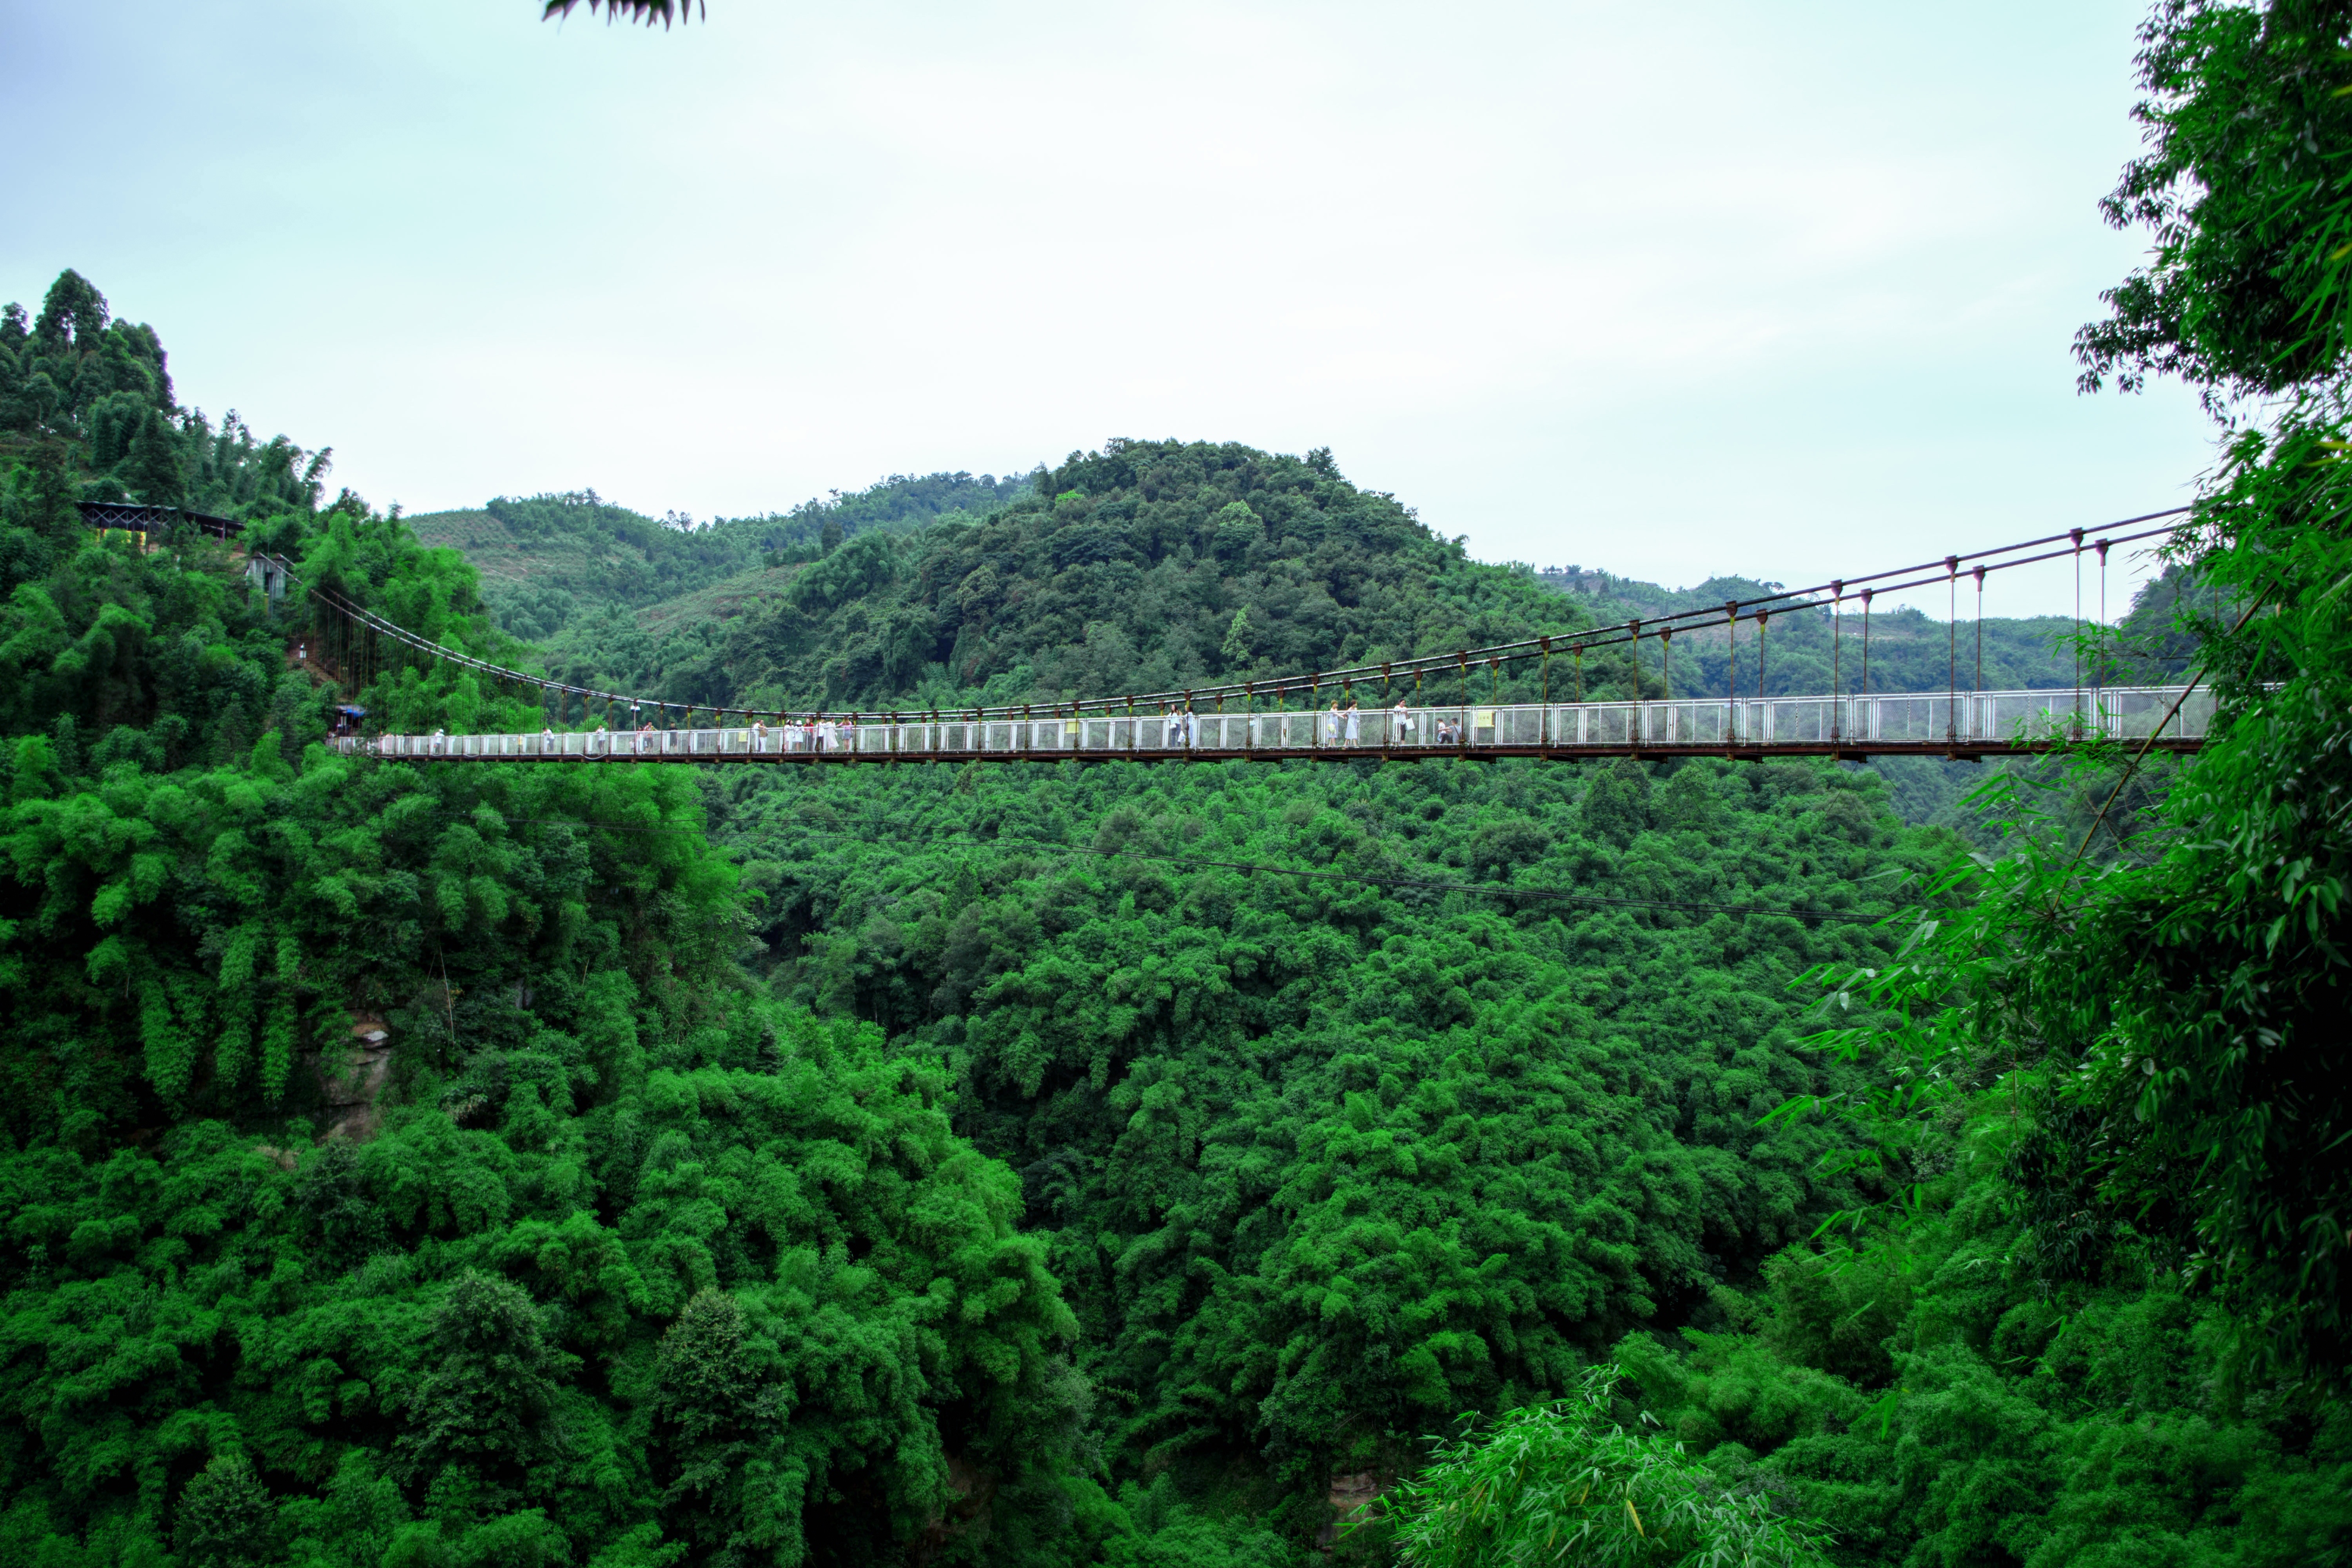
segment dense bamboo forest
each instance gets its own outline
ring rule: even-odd
[[[2146,147],[2105,209],[2158,246],[2077,341],[2087,392],[2170,375],[2205,393],[2229,454],[2131,615],[2078,647],[2071,622],[1996,622],[1991,685],[2063,685],[2075,667],[2215,685],[2219,737],[2186,767],[2105,750],[2007,770],[1807,762],[1027,764],[793,769],[416,765],[341,756],[324,744],[346,704],[404,730],[595,725],[439,661],[355,660],[314,601],[265,596],[244,570],[253,551],[457,651],[683,704],[841,708],[1059,699],[1302,672],[1601,624],[1738,592],[1483,562],[1323,448],[1291,456],[1229,442],[1121,440],[1019,475],[911,474],[753,518],[648,517],[583,489],[408,518],[330,486],[331,455],[179,402],[162,338],[69,270],[0,330],[0,1562],[51,1568],[635,1568],[751,1563],[1270,1568],[1328,1564],[2302,1565],[2352,1562],[2346,1273],[2352,1136],[2344,1072],[2352,551],[2346,509],[2352,13],[2166,0],[2145,32]],[[1725,690],[1729,650],[1694,638],[1674,655],[1470,675],[1503,696]],[[75,503],[112,499],[230,520],[242,531],[94,532]],[[1941,686],[1943,633],[1890,617],[1885,681]],[[1772,689],[1821,685],[1827,620],[1790,616]]]

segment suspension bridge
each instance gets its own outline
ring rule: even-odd
[[[2138,748],[2192,753],[2209,733],[2218,705],[2199,685],[2103,685],[2096,657],[2072,689],[1985,690],[1982,680],[1983,592],[1991,573],[2072,558],[2080,631],[2084,562],[2095,560],[2102,605],[2111,549],[2174,534],[2187,507],[2123,519],[2095,538],[2080,528],[1966,555],[1605,627],[1274,678],[1073,701],[873,711],[785,711],[691,706],[583,686],[490,663],[401,627],[329,584],[304,585],[290,563],[256,551],[248,569],[273,599],[298,586],[320,612],[337,677],[360,691],[397,663],[436,662],[469,672],[563,714],[534,733],[338,735],[331,744],[348,755],[424,761],[764,763],[782,765],[1137,758],[1157,761],[1557,758],[1926,756],[1970,759],[2035,755],[2100,742],[2137,742]],[[1872,603],[1881,595],[1948,588],[1948,685],[1940,692],[1874,691],[1870,670]],[[1771,617],[1826,612],[1832,625],[1831,692],[1767,695]],[[1590,652],[1657,643],[1664,689],[1656,700],[1585,700],[1582,661]],[[1675,698],[1673,638],[1718,630],[1728,642],[1727,695]],[[1959,596],[1964,580],[1976,599],[1973,647],[1963,659]],[[1441,703],[1422,700],[1426,678],[1448,677],[1461,695]],[[1505,675],[1538,687],[1538,702],[1504,700]],[[1849,600],[1861,607],[1859,639],[1846,633]],[[1491,680],[1491,701],[1470,695],[1480,674]],[[142,526],[110,515],[103,527]]]
[[[1368,710],[1002,716],[801,716],[732,727],[336,737],[345,754],[425,760],[832,764],[908,761],[1040,761],[1127,758],[1154,761],[1549,758],[1555,759],[1926,756],[1970,759],[2040,754],[2102,737],[2179,752],[2196,750],[2215,712],[2212,695],[2184,685],[2046,691],[1557,704],[1379,707]]]

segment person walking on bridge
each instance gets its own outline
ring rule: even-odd
[[[1339,701],[1335,697],[1329,705],[1323,720],[1323,741],[1326,746],[1335,745],[1340,737],[1341,725]]]
[[[1355,698],[1351,695],[1344,711],[1344,737],[1346,747],[1355,748],[1360,743],[1361,731],[1360,719],[1360,706]]]
[[[1413,727],[1413,718],[1408,705],[1408,699],[1401,696],[1392,708],[1394,734],[1395,740],[1400,743],[1407,742]]]

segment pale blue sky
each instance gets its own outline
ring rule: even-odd
[[[68,265],[164,334],[182,399],[336,451],[335,480],[415,511],[583,486],[649,512],[761,512],[897,471],[1019,470],[1115,435],[1232,439],[1293,453],[1328,444],[1351,479],[1394,493],[1483,558],[1580,564],[1683,584],[1725,570],[1801,582],[2176,505],[2211,460],[2211,441],[2186,393],[2078,399],[2068,342],[2141,246],[2102,226],[2094,205],[2134,146],[2130,53],[2143,5],[1543,4],[710,4],[709,19],[668,33],[537,20],[534,0],[390,0],[362,5],[97,0],[0,11],[11,219],[0,232],[0,298],[31,302]],[[2072,580],[2058,571],[1996,596],[1998,611],[2063,610]]]

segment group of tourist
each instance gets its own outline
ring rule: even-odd
[[[755,717],[748,728],[749,748],[754,754],[827,753],[854,747],[853,724],[818,714],[804,720],[784,716],[774,727]],[[1465,737],[1459,717],[1442,710],[1416,709],[1402,699],[1390,711],[1396,745],[1460,745]],[[1362,743],[1362,709],[1352,695],[1343,703],[1336,698],[1319,716],[1320,745],[1353,748]],[[1163,706],[1161,747],[1192,749],[1201,743],[1200,717],[1188,705]],[[612,746],[605,754],[656,755],[660,749],[656,728],[650,721],[631,733],[628,747]],[[446,749],[447,737],[437,729],[430,738],[428,751],[438,756]],[[541,731],[542,745],[551,750],[556,733],[549,727]],[[1428,732],[1422,729],[1424,716],[1434,721]],[[1139,731],[1133,743],[1141,748],[1145,737]],[[1076,745],[1073,720],[1071,747]]]
[[[850,737],[845,732],[851,727],[828,716],[818,716],[805,722],[786,716],[772,731],[763,721],[755,719],[751,727],[751,748],[755,753],[824,753],[840,750]]]
[[[847,724],[820,715],[805,722],[787,717],[773,728],[756,717],[749,727],[750,749],[755,753],[828,752],[842,749],[847,739]],[[642,756],[657,754],[661,747],[654,737],[661,732],[648,721],[633,732],[624,729],[616,733],[629,737],[627,747],[611,747],[609,751]],[[430,738],[429,751],[438,756],[446,750],[446,733],[437,728]],[[542,747],[551,749],[556,736],[551,726],[541,731]],[[594,733],[604,733],[604,727],[599,723]]]
[[[1413,708],[1408,700],[1400,699],[1391,710],[1394,743],[1401,745],[1421,744],[1458,745],[1465,736],[1460,720],[1441,711],[1432,714],[1435,723],[1426,736],[1420,729],[1424,711]],[[1335,698],[1320,716],[1320,744],[1351,748],[1363,743],[1362,706],[1351,696],[1343,702]],[[1162,745],[1171,748],[1192,748],[1199,744],[1198,720],[1189,706],[1171,706],[1163,708],[1164,728]]]

